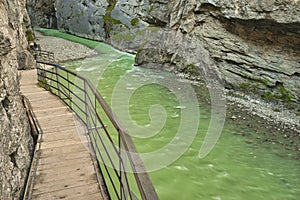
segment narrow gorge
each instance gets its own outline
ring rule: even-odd
[[[213,65],[217,67],[223,78],[225,87],[261,98],[268,101],[285,104],[289,108],[297,110],[300,98],[300,17],[300,2],[296,0],[194,0],[190,1],[186,0],[152,0],[148,1],[138,0],[101,0],[91,1],[87,0],[65,1],[53,0],[51,5],[48,1],[27,0],[31,17],[37,26],[53,28],[57,28],[61,31],[96,40],[105,41],[120,49],[131,52],[137,52],[136,64],[156,68],[199,75],[208,70]],[[187,41],[192,45],[183,45],[183,41]]]
[[[272,127],[274,122],[267,122],[258,118],[259,125],[264,126],[262,137],[257,128],[252,129],[255,139],[248,139],[245,143],[234,141],[246,148],[238,156],[252,160],[246,170],[253,173],[254,180],[248,186],[249,191],[257,191],[262,188],[255,188],[250,185],[256,182],[256,174],[268,178],[263,185],[267,187],[269,183],[276,183],[276,187],[283,185],[287,196],[292,184],[294,195],[300,194],[296,186],[299,181],[299,175],[297,169],[299,158],[299,135],[300,97],[300,0],[137,0],[1,0],[0,5],[0,199],[21,199],[34,147],[30,126],[20,91],[20,75],[19,71],[34,68],[35,60],[29,50],[29,43],[34,41],[34,32],[31,26],[54,29],[77,36],[107,43],[120,50],[135,54],[134,58],[127,55],[122,58],[131,65],[134,65],[177,73],[194,81],[203,82],[213,72],[216,78],[220,78],[229,95],[248,101],[244,96],[248,95],[260,104],[276,105],[281,110],[273,110],[272,113],[286,110],[292,111],[298,123],[286,132],[280,126]],[[248,175],[246,171],[238,172],[238,165],[232,165],[231,175],[237,175],[240,179],[230,179],[222,160],[213,165],[214,159],[204,164],[192,157],[181,166],[172,166],[168,170],[181,170],[183,181],[189,169],[195,169],[196,173],[211,172],[213,177],[217,174],[224,185],[230,185],[230,181],[245,181],[241,174]],[[247,131],[255,120],[251,114],[244,119],[248,124],[235,120],[239,117],[234,110],[226,120],[230,120],[232,130],[241,129],[235,132],[227,129],[225,148],[233,143],[228,135],[236,137],[251,134]],[[267,168],[256,168],[261,149],[257,148],[266,143],[278,145],[284,153],[274,155],[261,153],[261,160]],[[163,194],[170,194],[174,192],[171,184],[163,182],[169,178],[167,175],[163,181],[158,174],[155,180],[162,185],[159,191]],[[242,148],[233,149],[225,156],[221,156],[225,163]],[[286,164],[281,160],[275,163],[274,156],[291,160],[290,169],[286,170]],[[199,191],[199,178],[202,174],[195,177],[193,191]],[[287,151],[293,151],[298,157],[289,158]],[[76,54],[75,58],[63,55],[60,56],[68,60],[79,58]],[[266,169],[271,169],[280,175],[276,177]],[[211,186],[215,185],[214,178],[202,176],[212,181]],[[233,105],[234,109],[244,112],[241,107]],[[248,146],[255,146],[255,150],[248,152]],[[222,197],[207,194],[210,198],[217,199]],[[172,109],[185,109],[175,104]],[[116,62],[120,52],[115,54],[116,60],[104,62]],[[80,66],[71,65],[74,69],[80,71]],[[240,188],[240,194],[245,195],[244,188]],[[283,173],[290,170],[294,173],[287,175]],[[75,47],[64,52],[77,51]],[[209,111],[203,117],[208,121]],[[172,188],[167,193],[163,190],[168,187]],[[190,168],[183,168],[187,162]],[[274,190],[270,188],[269,194],[273,194]],[[202,164],[203,170],[196,169]],[[260,195],[259,191],[250,194]],[[93,50],[84,50],[88,54]],[[229,196],[233,193],[228,188]],[[243,123],[244,127],[237,127]],[[268,159],[274,163],[267,163]],[[199,139],[199,144],[203,141]]]

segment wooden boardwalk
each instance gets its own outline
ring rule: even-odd
[[[83,127],[77,119],[73,115],[71,111],[65,106],[61,100],[46,90],[37,86],[36,70],[21,71],[21,91],[29,100],[43,132],[41,142],[40,156],[37,165],[36,175],[33,181],[31,199],[70,199],[75,200],[83,199],[88,200],[105,199],[101,192],[100,186],[92,157],[90,154],[86,134]]]

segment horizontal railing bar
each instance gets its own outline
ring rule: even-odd
[[[99,126],[95,127],[88,128],[88,130],[91,130],[92,131],[96,129],[103,129],[105,127]],[[106,125],[105,129],[107,127]]]
[[[81,88],[77,85],[72,82],[71,82],[67,79],[59,74],[57,74],[57,75],[65,80],[74,86],[78,89],[82,91],[83,92],[85,92],[84,89]],[[53,74],[54,75],[56,75],[56,73],[52,71],[45,69],[41,69],[41,71],[42,71]],[[75,75],[77,74],[74,75],[73,73],[69,73],[72,71],[65,71],[68,73],[72,75],[75,77],[78,77],[76,76]],[[63,71],[66,69],[64,68],[58,68],[62,71]],[[84,83],[85,79],[80,78]],[[50,79],[54,81],[56,79]],[[44,64],[43,62],[42,64]],[[49,63],[48,65],[50,65]]]
[[[46,62],[40,62],[39,60],[38,64],[39,63],[55,67],[62,70],[67,72],[75,76],[76,77],[81,79],[85,81],[87,79],[83,77],[84,76],[79,75],[74,72],[63,67],[57,64],[54,64]]]
[[[101,142],[103,147],[104,147],[105,152],[108,157],[111,164],[113,168],[116,173],[117,177],[118,176],[117,172],[116,167],[111,159],[111,156],[110,158],[109,153],[105,144],[103,141],[101,136],[100,135],[99,131],[96,129],[95,130]],[[118,155],[118,151],[116,150],[115,145],[112,145],[113,148],[116,152],[115,151],[116,155]],[[94,122],[93,117],[92,119],[93,125],[96,126],[95,121]],[[114,144],[113,141],[110,141],[110,144]],[[104,127],[106,126],[102,126]],[[104,129],[106,128],[102,128]]]
[[[115,193],[118,197],[119,200],[120,198],[115,185],[113,182],[113,180],[109,173],[108,167],[104,164],[105,165],[103,165],[106,172],[113,187]],[[102,163],[104,163],[104,159],[102,155],[100,153],[98,153],[102,161]],[[98,151],[99,152],[100,152],[99,147],[98,149],[98,145],[96,145],[96,147]],[[96,140],[94,136],[92,135],[93,138],[95,143],[96,143]],[[100,164],[97,158],[97,161],[99,165],[100,166],[101,166],[101,162]],[[93,149],[94,147],[93,143],[92,141]]]
[[[38,63],[54,67],[60,70],[49,70],[38,68],[41,72],[45,72],[56,76],[57,78],[53,79],[42,73],[38,73],[39,76],[39,81],[43,81],[40,77],[53,81],[53,84],[49,84],[45,82],[47,86],[57,91],[56,95],[63,99],[63,100],[68,106],[67,99],[71,105],[75,105],[75,109],[73,106],[69,105],[72,110],[74,111],[87,127],[91,137],[93,138],[92,147],[100,159],[98,161],[99,167],[103,166],[105,171],[109,178],[109,180],[118,199],[127,199],[127,194],[130,199],[136,199],[136,196],[131,189],[129,184],[128,177],[122,155],[126,155],[128,161],[134,176],[135,182],[138,188],[139,192],[143,200],[157,200],[158,198],[149,176],[145,171],[145,167],[125,126],[119,121],[106,102],[89,80],[59,65],[46,62],[38,61]],[[119,136],[119,150],[117,149],[117,145],[112,139],[107,127],[101,119],[100,114],[96,109],[98,104],[102,110],[110,121]],[[71,90],[70,85],[79,89],[83,94],[81,95],[85,96],[85,100]],[[111,175],[116,176],[119,180],[119,184],[121,191],[120,195],[117,189],[117,186],[112,179]],[[74,79],[78,79],[82,81],[82,86],[79,85],[70,80],[69,76],[74,76]],[[117,158],[119,158],[119,170],[112,159],[113,154]],[[110,163],[110,164],[114,172],[112,175],[106,164]],[[113,152],[108,150],[106,145],[111,145]],[[83,108],[75,102],[78,100],[82,104]],[[65,81],[68,85],[68,87],[63,83],[60,81]],[[75,98],[71,98],[70,94],[74,95]],[[104,131],[101,137],[100,130]],[[66,72],[66,75],[65,75],[59,71]],[[108,159],[103,159],[105,154]],[[123,177],[123,182],[121,179],[121,173]],[[102,137],[105,136],[105,143]],[[101,165],[100,160],[102,160],[103,165]],[[79,114],[76,112],[80,112],[84,115]],[[120,155],[123,150],[124,154]],[[120,144],[122,144],[123,148],[121,148]],[[101,152],[104,153],[102,156]]]

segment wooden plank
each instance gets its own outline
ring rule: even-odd
[[[70,109],[65,107],[66,106],[60,106],[62,107],[48,108],[40,110],[36,110],[35,113],[36,116],[39,117],[37,116],[41,117],[49,114],[50,113],[56,114],[60,114],[68,112],[70,113],[71,112]]]
[[[33,199],[39,200],[52,199],[73,199],[77,198],[81,199],[85,199],[86,196],[90,198],[92,194],[93,199],[101,199],[101,196],[98,189],[97,185],[93,184],[89,184],[84,187],[82,187],[80,186],[63,190],[51,192],[40,194],[33,195]]]
[[[70,130],[60,131],[61,132],[44,133],[42,138],[43,142],[49,142],[53,141],[69,139],[72,138],[86,142],[87,140],[86,136],[77,132],[76,129],[68,129]]]
[[[43,150],[41,153],[41,159],[39,160],[39,164],[42,165],[53,163],[64,162],[62,161],[68,162],[69,160],[80,159],[90,156],[86,149],[82,147],[75,145],[73,145],[73,148],[69,148],[65,149],[61,148],[54,148],[50,150],[58,150],[60,152],[58,156],[56,152],[56,154],[52,152],[43,153]],[[71,152],[75,150],[77,151],[75,152]],[[69,151],[70,153],[65,153]]]
[[[56,97],[47,91],[38,87],[36,83],[36,70],[22,72],[21,87],[21,91],[30,101],[43,132],[41,139],[41,148],[38,150],[39,158],[36,174],[33,185],[32,199],[103,199],[101,193],[93,162],[91,157],[85,128],[79,120],[73,116],[72,112]]]
[[[54,162],[45,164],[41,163],[39,166],[43,167],[43,169],[49,169],[65,167],[69,167],[71,165],[68,163],[72,163],[74,165],[78,166],[85,165],[87,163],[91,162],[91,160],[89,156],[85,154],[84,156],[86,157],[72,159],[69,159],[68,162]]]
[[[36,184],[46,183],[55,181],[57,182],[72,178],[79,180],[87,180],[91,178],[91,176],[95,177],[95,172],[92,165],[88,165],[93,163],[87,163],[87,164],[79,166],[71,166],[67,168],[65,167],[53,169],[46,168],[44,171],[42,167],[39,167],[36,174]]]
[[[51,133],[54,132],[59,132],[71,129],[73,129],[77,130],[75,126],[74,128],[74,124],[66,124],[66,125],[62,127],[62,126],[45,127],[43,127],[43,134]]]
[[[75,126],[75,124],[73,116],[64,116],[66,117],[50,118],[38,118],[38,120],[41,126],[45,127],[46,128],[52,128],[59,127],[67,125],[71,125]]]

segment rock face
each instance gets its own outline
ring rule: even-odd
[[[126,1],[108,0],[89,0],[91,1],[84,0],[66,1],[62,1],[56,0],[55,7],[57,11],[56,14],[58,21],[58,26],[60,30],[74,34],[79,36],[93,39],[98,40],[103,40],[110,39],[110,37],[121,32],[129,30],[134,30],[140,27],[143,28],[149,24],[143,22],[139,14],[143,13],[147,9],[148,5],[142,1],[124,0]]]
[[[56,0],[56,4],[58,23],[58,28],[66,32],[93,39],[105,40],[120,49],[137,51],[136,63],[151,66],[162,66],[166,69],[178,71],[201,71],[201,63],[211,60],[221,73],[225,82],[226,87],[254,94],[258,94],[265,99],[269,100],[296,103],[300,101],[300,1],[296,0],[168,0],[82,0],[64,1]],[[177,43],[183,39],[192,40],[196,47],[207,51],[207,58],[200,57],[192,62],[185,63],[191,57],[196,57],[199,50],[191,51],[195,48]],[[163,35],[164,39],[158,40]]]
[[[90,38],[96,40],[102,40],[105,36],[105,31],[103,27],[104,25],[103,15],[105,15],[108,4],[106,1],[88,1],[84,0],[72,1],[59,1],[57,0],[55,6],[56,4],[57,13],[56,13],[58,21],[58,26],[60,30],[77,35],[83,37]]]
[[[33,66],[33,58],[27,59],[31,57],[29,52],[27,50],[28,43],[26,39],[26,31],[29,26],[30,21],[25,9],[25,0],[3,0],[0,5],[0,198],[4,200],[11,199],[18,199],[23,188],[25,179],[30,162],[31,153],[33,148],[33,141],[31,135],[31,131],[20,93],[19,85],[18,68],[26,68],[25,64]]]
[[[27,0],[27,10],[29,15],[32,20],[31,19],[31,24],[34,26],[39,26],[47,28],[57,28],[57,24],[56,11],[54,7],[55,0],[42,0],[44,1],[38,0]]]
[[[218,67],[223,76],[227,87],[254,93],[259,94],[264,98],[268,100],[278,100],[292,102],[299,102],[300,98],[300,39],[299,35],[300,31],[300,2],[292,0],[266,0],[258,1],[254,0],[250,1],[240,0],[209,0],[193,1],[182,0],[178,1],[151,1],[155,11],[150,12],[150,16],[155,19],[161,19],[167,24],[163,26],[178,31],[190,37],[194,38],[209,51],[210,56]],[[143,56],[146,60],[147,51],[142,51],[137,57]],[[185,57],[189,56],[189,53],[183,56]],[[172,51],[167,54],[173,54]]]

